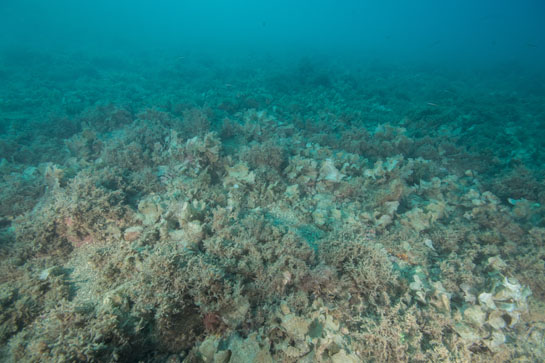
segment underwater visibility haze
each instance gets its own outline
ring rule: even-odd
[[[0,5],[0,362],[334,362],[541,362],[545,356],[545,2],[538,0],[512,1],[274,1],[73,1],[3,0]]]

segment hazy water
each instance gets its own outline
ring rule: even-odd
[[[4,0],[0,6],[0,47],[31,47],[49,51],[79,51],[106,54],[119,51],[136,52],[144,51],[205,52],[220,57],[228,55],[259,55],[293,57],[317,55],[344,59],[354,56],[359,58],[385,60],[402,63],[409,61],[424,62],[437,61],[447,65],[482,66],[511,63],[540,68],[545,61],[545,2],[538,0],[510,1],[506,0],[458,1],[341,1],[230,1],[211,0],[171,1],[72,1],[68,0],[46,1],[28,0],[14,1]]]

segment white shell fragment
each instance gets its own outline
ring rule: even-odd
[[[424,240],[424,244],[429,248],[435,251],[435,248],[434,248],[432,240],[428,238]]]

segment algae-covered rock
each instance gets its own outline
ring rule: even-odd
[[[415,207],[409,211],[404,214],[400,222],[407,226],[412,227],[415,231],[420,232],[430,227],[430,216],[426,213],[419,207]]]
[[[248,165],[240,163],[232,167],[226,166],[227,175],[224,178],[223,182],[224,186],[229,187],[233,187],[237,188],[243,185],[253,185],[255,182],[255,173],[249,170]]]
[[[143,227],[139,226],[132,226],[124,230],[123,234],[124,240],[130,242],[134,241],[140,237],[143,231]]]
[[[204,362],[214,362],[214,356],[216,353],[218,346],[220,342],[220,339],[214,336],[208,336],[200,345],[198,349],[199,352],[201,357]]]
[[[331,363],[357,363],[361,361],[356,355],[347,353],[346,351],[342,350],[331,356]]]
[[[287,334],[294,339],[299,341],[303,341],[307,333],[308,333],[311,322],[302,317],[297,316],[294,314],[288,314],[283,317],[281,325],[285,329]]]
[[[496,310],[490,313],[488,317],[487,324],[493,328],[495,330],[500,330],[505,328],[507,324],[505,320],[504,319],[504,313],[500,311]]]
[[[527,299],[531,292],[527,287],[523,286],[515,280],[507,278],[500,273],[496,271],[492,273],[489,283],[490,288],[489,292],[483,292],[478,295],[478,300],[474,299],[465,300],[471,304],[463,312],[463,319],[465,323],[458,324],[456,330],[464,340],[471,344],[481,341],[493,351],[498,351],[505,342],[505,333],[508,328],[513,328],[520,320],[521,314],[527,311],[528,307],[527,303]],[[489,265],[494,267],[498,263]]]
[[[480,306],[484,309],[488,311],[493,311],[497,309],[496,305],[495,305],[493,297],[491,293],[488,293],[484,292],[480,294],[478,298]]]
[[[224,339],[213,336],[208,336],[200,345],[198,349],[199,355],[203,362],[224,363],[274,363],[269,350],[270,343],[266,340],[259,339],[256,333],[252,333],[245,339],[236,334],[230,336]]]
[[[202,201],[196,200],[190,201],[192,202],[186,201],[176,204],[173,208],[178,221],[181,225],[193,221],[202,221],[204,217],[206,210],[206,204]]]
[[[59,266],[55,266],[48,268],[41,271],[38,277],[39,280],[44,281],[45,281],[52,277],[59,276],[63,275],[66,272]]]
[[[323,163],[320,169],[319,174],[319,180],[333,183],[337,183],[341,181],[345,177],[335,166],[333,160],[327,158]]]
[[[230,327],[235,328],[239,326],[245,319],[250,309],[250,303],[247,297],[243,296],[238,296],[230,307],[222,310],[221,315],[224,322]]]
[[[479,330],[473,327],[468,324],[462,323],[457,323],[454,327],[455,330],[462,339],[470,344],[477,342],[481,339],[482,335],[481,335]]]
[[[230,342],[229,347],[231,351],[230,362],[241,362],[264,363],[273,363],[273,360],[269,352],[269,343],[266,341],[259,341],[255,333],[249,336],[245,340],[237,336]]]
[[[320,227],[325,225],[327,223],[328,219],[328,211],[326,210],[321,209],[317,209],[312,213],[312,217],[315,224]]]
[[[464,319],[472,325],[477,328],[479,328],[483,326],[485,321],[486,321],[486,313],[479,307],[481,306],[469,306],[464,312]]]
[[[161,203],[161,199],[157,196],[149,196],[139,202],[138,207],[139,216],[142,221],[145,225],[152,225],[159,221],[164,209]]]

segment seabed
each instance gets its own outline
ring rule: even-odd
[[[305,59],[291,64],[258,60],[230,63],[199,56],[159,56],[155,58],[113,58],[14,51],[3,56],[0,82],[0,361],[11,362],[430,362],[538,362],[545,358],[545,147],[545,82],[534,74],[514,69],[498,69],[481,72],[375,63],[351,64]]]

